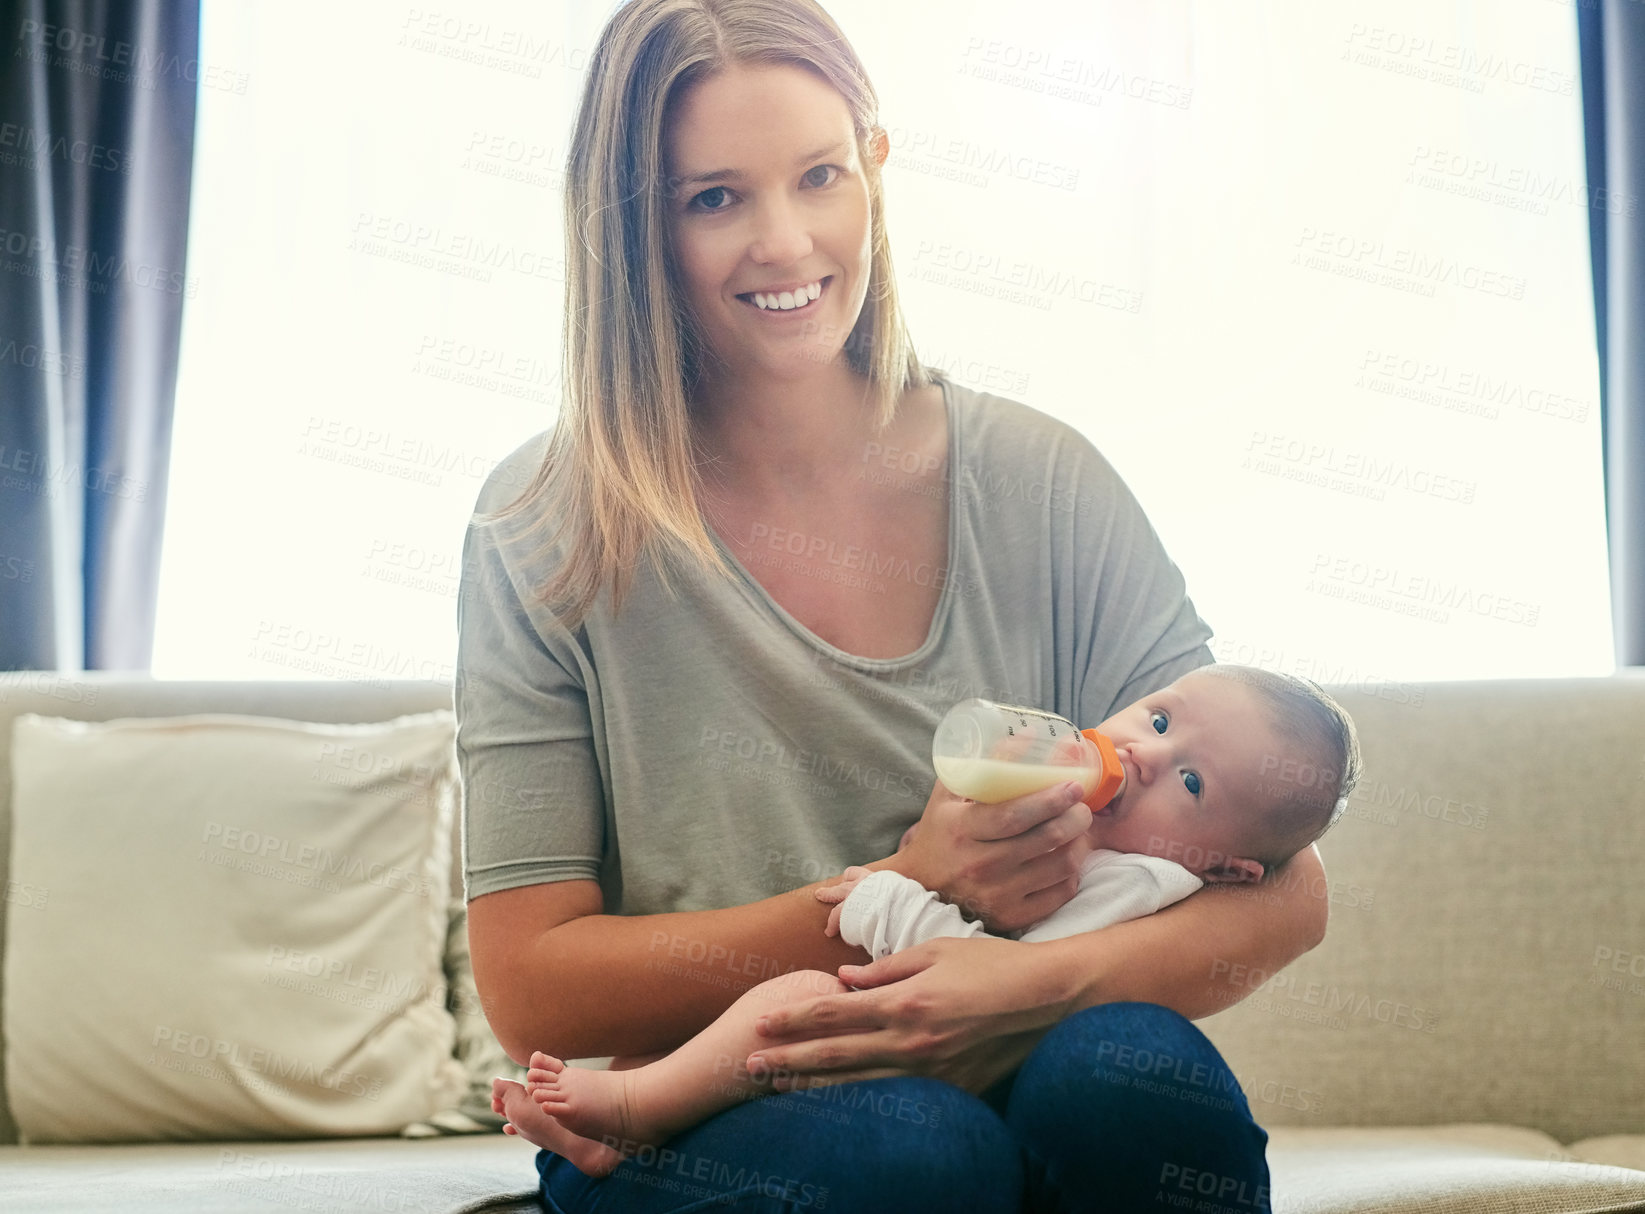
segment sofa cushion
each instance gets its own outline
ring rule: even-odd
[[[1255,1110],[1262,1125],[1435,1125],[1478,1122],[1530,1126],[1563,1141],[1644,1129],[1645,1049],[1645,1002],[1635,970],[1645,966],[1645,765],[1645,676],[1598,679],[1444,683],[1333,690],[1361,731],[1366,773],[1343,818],[1319,843],[1329,880],[1330,920],[1324,943],[1275,976],[1220,962],[1206,976],[1249,995],[1242,1003],[1200,1023],[1249,1092],[1310,1094],[1307,1100],[1265,1098]]]
[[[81,1214],[89,1210],[119,1210],[123,1214],[231,1214],[278,1211],[393,1211],[402,1214],[437,1214],[484,1209],[490,1214],[540,1213],[532,1148],[500,1133],[485,1138],[419,1142],[396,1139],[355,1139],[346,1141],[194,1143],[99,1146],[33,1146],[0,1148],[0,1175],[4,1175],[5,1208],[47,1214]]]
[[[1273,1214],[1522,1214],[1537,1211],[1577,1214],[1638,1210],[1645,1204],[1645,1172],[1572,1161],[1555,1139],[1533,1130],[1492,1124],[1390,1128],[1276,1128],[1270,1132],[1269,1155]]]
[[[1573,1143],[1565,1149],[1572,1158],[1590,1162],[1645,1171],[1645,1134],[1598,1136]]]
[[[96,725],[26,714],[15,722],[12,743],[13,879],[47,892],[43,910],[9,916],[6,956],[6,1064],[12,1110],[25,1141],[46,1142],[389,1133],[454,1102],[462,1091],[442,970],[450,881],[452,717],[437,711],[370,725],[323,725],[226,715],[117,720]]]

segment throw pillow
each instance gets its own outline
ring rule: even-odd
[[[367,725],[325,725],[221,714],[86,723],[29,715],[16,719],[13,744],[13,878],[50,891],[49,912],[8,919],[5,1026],[9,1099],[24,1141],[40,1143],[204,1138],[233,1139],[393,1133],[461,1100],[465,1088],[443,971],[455,787],[452,714],[434,711]]]

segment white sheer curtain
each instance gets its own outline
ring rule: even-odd
[[[1574,12],[1551,0],[1106,1],[1081,8],[1052,0],[824,0],[870,68],[893,145],[887,201],[899,275],[920,353],[965,381],[1056,414],[1086,433],[1129,480],[1185,574],[1220,656],[1343,683],[1442,678],[1597,673],[1611,669],[1586,206],[1637,206],[1637,199],[1590,199],[1584,186]],[[462,530],[486,470],[555,415],[562,263],[558,188],[577,87],[608,4],[476,1],[456,17],[399,4],[249,6],[205,0],[202,58],[250,74],[246,93],[201,96],[189,269],[201,282],[185,326],[155,672],[168,677],[450,677]]]

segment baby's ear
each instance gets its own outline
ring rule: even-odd
[[[1227,857],[1219,864],[1197,874],[1207,883],[1253,883],[1261,880],[1265,871],[1262,863],[1251,859],[1232,857]]]

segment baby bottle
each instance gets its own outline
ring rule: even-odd
[[[957,703],[940,722],[933,740],[933,763],[939,779],[951,791],[980,802],[999,802],[1069,780],[1077,781],[1085,791],[1084,802],[1096,812],[1118,795],[1126,776],[1110,738],[1093,729],[1079,730],[1064,718],[1048,712],[973,698]]]

